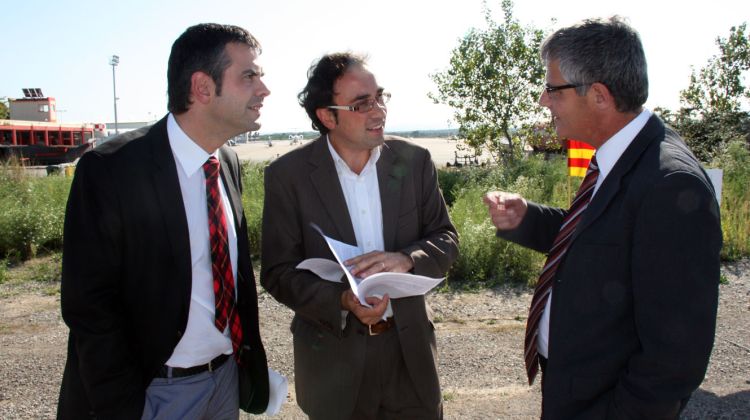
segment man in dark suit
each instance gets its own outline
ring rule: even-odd
[[[398,299],[367,297],[370,308],[360,304],[346,283],[331,283],[295,266],[303,260],[315,257],[334,260],[322,236],[309,225],[314,222],[330,237],[358,247],[363,254],[345,262],[361,278],[383,271],[406,272],[442,278],[457,255],[457,235],[438,187],[436,172],[428,151],[397,137],[383,136],[389,95],[379,86],[362,57],[347,53],[325,55],[308,70],[308,83],[298,98],[322,136],[278,159],[266,168],[261,283],[275,298],[296,312],[291,327],[294,339],[296,398],[300,406],[312,419],[364,419],[387,418],[431,419],[443,417],[437,372],[434,328],[424,295]]]
[[[104,418],[237,418],[240,401],[246,411],[263,412],[268,402],[268,374],[265,354],[259,333],[256,289],[250,259],[246,222],[242,208],[240,165],[236,154],[223,144],[234,135],[258,129],[259,109],[269,92],[261,79],[262,70],[256,62],[261,50],[257,40],[244,29],[229,25],[201,24],[188,28],[173,44],[168,67],[169,115],[154,125],[119,136],[84,155],[78,165],[69,198],[65,222],[61,302],[63,318],[70,329],[67,360],[60,393],[58,417],[62,419]]]
[[[648,94],[646,60],[638,33],[616,17],[606,20],[590,20],[556,31],[542,45],[541,56],[547,66],[546,85],[539,102],[551,112],[558,136],[585,141],[596,149],[595,159],[569,211],[529,202],[514,193],[490,192],[484,198],[500,237],[549,254],[535,291],[527,324],[525,355],[530,384],[540,364],[542,371],[543,419],[677,418],[705,374],[713,343],[718,293],[719,253],[722,242],[719,211],[711,183],[683,140],[643,106]]]

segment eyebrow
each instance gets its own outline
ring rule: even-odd
[[[265,75],[262,68],[258,68],[257,70],[255,69],[248,69],[242,72],[242,75],[258,76],[262,76],[261,77]]]
[[[368,99],[372,96],[369,94],[363,94],[356,96],[353,100],[354,102]],[[379,87],[377,91],[376,96],[378,96],[384,92],[384,88],[380,87]]]

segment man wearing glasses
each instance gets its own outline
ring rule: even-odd
[[[325,55],[308,70],[308,82],[298,98],[322,137],[279,158],[266,168],[261,283],[275,298],[296,312],[291,327],[294,338],[296,402],[313,419],[364,419],[387,418],[431,419],[443,418],[437,371],[434,328],[423,296],[396,299],[368,297],[370,307],[362,306],[345,283],[331,283],[295,266],[303,260],[316,257],[334,260],[322,236],[309,224],[317,224],[327,236],[358,247],[363,254],[345,262],[356,276],[365,277],[382,271],[407,272],[433,277],[443,277],[458,254],[458,240],[438,186],[436,172],[428,151],[397,137],[383,135],[390,95],[381,88],[362,57],[348,53]]]
[[[546,85],[539,102],[550,110],[558,136],[585,141],[596,149],[590,168],[568,210],[528,202],[515,193],[489,192],[484,198],[499,236],[548,254],[533,296],[527,321],[524,355],[530,385],[541,367],[543,419],[598,419],[611,418],[676,419],[704,378],[713,343],[719,279],[719,253],[722,242],[719,211],[711,182],[681,138],[643,106],[649,93],[645,56],[638,32],[616,17],[606,20],[590,20],[554,32],[542,45],[541,56],[547,67]]]

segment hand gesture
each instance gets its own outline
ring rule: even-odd
[[[493,191],[483,195],[483,201],[488,207],[490,217],[494,226],[499,230],[511,230],[517,228],[525,216],[528,206],[526,200],[518,194],[499,191]]]

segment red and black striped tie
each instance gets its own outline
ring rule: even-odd
[[[226,218],[222,199],[219,189],[219,176],[220,164],[216,157],[212,156],[203,165],[205,178],[212,265],[213,283],[213,288],[215,295],[215,325],[218,330],[223,332],[229,323],[231,338],[235,358],[239,361],[239,347],[242,341],[242,331],[239,317],[236,309],[234,279],[229,250]]]
[[[591,160],[585,177],[580,186],[549,252],[548,256],[537,283],[532,300],[527,321],[524,349],[525,364],[530,386],[538,373],[539,363],[539,356],[537,348],[538,327],[548,298],[553,286],[553,282],[558,265],[564,256],[570,244],[570,239],[583,213],[587,207],[592,196],[599,172],[595,156]]]

